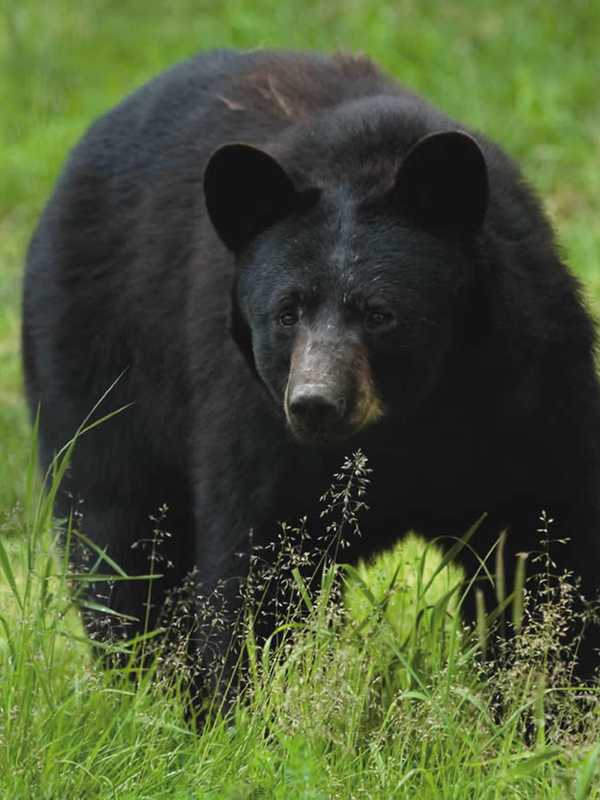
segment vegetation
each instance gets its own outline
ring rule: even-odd
[[[592,309],[600,305],[599,127],[600,9],[585,0],[529,0],[431,2],[330,0],[326,3],[256,0],[250,6],[240,0],[209,1],[59,0],[0,0],[0,440],[0,797],[13,798],[431,798],[600,798],[600,712],[593,692],[585,696],[569,679],[571,652],[560,635],[572,611],[572,580],[554,574],[542,542],[552,537],[551,525],[542,520],[541,557],[547,558],[548,574],[538,587],[527,587],[520,630],[510,648],[497,651],[493,671],[480,667],[477,654],[486,636],[463,634],[456,611],[460,598],[457,573],[413,539],[368,569],[327,571],[319,592],[310,597],[289,560],[289,578],[305,615],[291,613],[280,646],[259,653],[246,632],[251,677],[241,702],[225,717],[218,714],[196,735],[185,722],[178,671],[143,677],[137,692],[126,675],[107,675],[95,668],[68,590],[81,584],[53,545],[56,535],[48,498],[42,496],[32,456],[35,448],[24,407],[18,351],[21,268],[26,243],[66,153],[92,119],[160,69],[203,48],[273,46],[366,51],[397,76],[457,117],[503,142],[544,197],[572,269],[582,278]],[[334,536],[348,523],[329,494]],[[356,469],[356,458],[339,475],[338,492]],[[345,611],[336,596],[343,581],[347,584]]]

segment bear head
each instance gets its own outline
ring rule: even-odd
[[[474,270],[474,245],[483,225],[488,201],[488,174],[482,149],[471,135],[457,130],[443,130],[422,135],[403,153],[390,158],[374,150],[371,169],[360,163],[355,173],[320,177],[317,170],[287,169],[268,151],[246,144],[227,144],[214,153],[205,170],[204,186],[208,214],[222,242],[236,257],[236,273],[233,290],[233,334],[269,394],[281,410],[295,439],[307,445],[333,445],[386,418],[401,418],[406,425],[443,374],[446,360],[456,343]]]

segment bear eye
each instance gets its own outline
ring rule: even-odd
[[[293,310],[288,309],[279,314],[279,324],[284,327],[290,327],[294,325],[298,322],[298,313]]]
[[[369,310],[365,316],[365,322],[367,329],[374,330],[389,326],[393,321],[393,315],[387,311],[377,310]]]

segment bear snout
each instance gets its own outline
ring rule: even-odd
[[[334,386],[326,384],[303,383],[295,386],[287,398],[286,414],[293,431],[301,438],[328,438],[340,429],[343,424],[346,406],[346,400],[342,393]]]
[[[285,414],[291,431],[298,441],[308,444],[334,444],[347,438],[380,419],[383,414],[383,405],[375,390],[367,357],[363,348],[347,340],[317,340],[309,336],[300,340],[293,353],[284,401]]]

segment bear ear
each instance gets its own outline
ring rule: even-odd
[[[230,144],[221,147],[210,158],[204,173],[204,190],[208,214],[216,231],[223,242],[231,251],[238,252],[255,236],[293,209],[297,195],[293,182],[277,161],[265,152],[255,147],[242,144]]]
[[[488,174],[485,158],[479,145],[471,135],[458,130],[433,133],[422,137],[408,152],[398,172],[394,192],[396,199],[400,201],[403,210],[423,225],[465,234],[475,233],[482,225],[487,208],[489,195]]]

